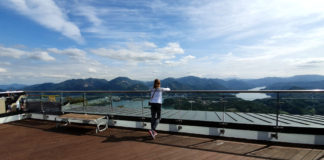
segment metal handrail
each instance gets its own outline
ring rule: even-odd
[[[256,91],[252,90],[176,90],[166,91],[169,93],[324,93],[324,89],[315,89],[313,90],[260,90]],[[132,91],[130,90],[126,91],[122,90],[110,91],[103,90],[83,91],[64,91],[55,90],[51,91],[24,91],[27,93],[72,93],[148,93],[151,91],[149,90],[138,90]]]

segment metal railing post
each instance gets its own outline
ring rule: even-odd
[[[43,114],[45,113],[43,103],[43,94],[45,93],[41,92],[40,96],[41,110]]]
[[[225,131],[225,124],[226,126],[225,119],[225,114],[226,110],[225,101],[226,103],[225,99],[225,95],[223,94],[221,99],[221,103],[223,108],[223,118],[222,116],[223,121],[222,124],[223,128],[220,129],[220,135],[224,135]]]
[[[63,112],[63,92],[61,92],[60,95],[60,111]]]
[[[141,95],[142,98],[141,98],[142,112],[142,119],[144,119],[144,100],[145,96],[144,98],[142,92]]]
[[[277,103],[276,101],[276,120],[275,133],[272,133],[271,136],[273,138],[278,139],[278,133],[280,128],[279,127],[279,122],[280,106],[280,99],[279,92],[275,93],[277,94],[276,99]]]
[[[226,96],[222,95],[221,101],[223,109],[223,124],[225,124],[225,110],[226,112],[225,103],[225,99],[224,101],[225,97]]]
[[[111,98],[109,98],[110,100],[110,105],[112,112],[114,112],[113,105],[113,101],[111,93],[109,97]]]
[[[312,93],[312,110],[314,110],[315,107],[314,106],[315,101],[314,97],[314,93]],[[316,114],[313,112],[312,115]]]
[[[143,96],[143,93],[141,93],[141,104],[142,104],[142,125],[144,127],[146,126],[146,124],[144,120],[145,120],[145,117],[144,117],[144,100],[145,100],[145,96]],[[145,95],[145,94],[144,95]]]
[[[276,129],[280,128],[279,127],[279,119],[280,105],[280,99],[279,92],[277,92],[277,100],[276,115]]]
[[[86,92],[84,92],[83,95],[83,111],[85,115],[86,113],[86,107],[85,109],[86,105]]]

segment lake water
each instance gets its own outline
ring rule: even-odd
[[[237,96],[235,97],[240,98],[246,100],[252,101],[258,99],[270,98],[272,96],[267,95],[264,93],[240,93],[235,95]],[[250,89],[248,90],[254,91],[258,91],[263,89],[267,87],[264,86],[262,87],[258,87]]]

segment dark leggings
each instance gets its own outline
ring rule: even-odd
[[[151,129],[155,131],[158,124],[161,118],[161,107],[162,105],[158,103],[152,103],[151,106]]]

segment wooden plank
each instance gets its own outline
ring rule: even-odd
[[[269,147],[262,149],[255,152],[249,153],[249,155],[258,156],[256,157],[270,158],[271,156],[272,155],[273,155],[275,151],[274,152],[273,147]]]
[[[200,144],[193,146],[193,147],[201,149],[204,149],[212,151],[226,152],[240,154],[245,154],[249,152],[251,152],[260,148],[264,147],[265,145],[260,144],[242,143],[227,141],[221,140],[218,140],[214,141]]]
[[[272,146],[255,152],[250,153],[250,155],[267,158],[274,159],[284,159],[299,160],[303,159],[306,156],[311,152],[311,149],[300,148],[288,147],[274,146]]]
[[[311,153],[311,149],[304,149],[302,150],[296,154],[296,155],[291,158],[291,160],[302,160],[310,151]]]
[[[314,160],[320,160],[318,159],[323,160],[324,160],[324,150],[322,150],[315,158],[314,156]]]
[[[177,146],[186,147],[190,147],[197,144],[211,141],[211,139],[203,138],[197,138],[193,137],[181,136],[165,134],[159,134],[156,138],[155,140],[151,140],[152,142],[160,144],[163,144]]]
[[[282,147],[279,146],[274,146],[273,149],[274,152],[273,153],[270,157],[270,158],[281,159],[290,159],[296,155],[300,150],[299,148]]]
[[[304,160],[316,160],[315,157],[316,157],[324,150],[312,149],[314,150],[310,150],[312,151],[308,153],[303,159]]]
[[[94,120],[105,117],[101,115],[93,115],[87,114],[83,114],[69,113],[70,114],[65,114],[58,117],[61,118],[71,118],[75,119],[90,120]]]

